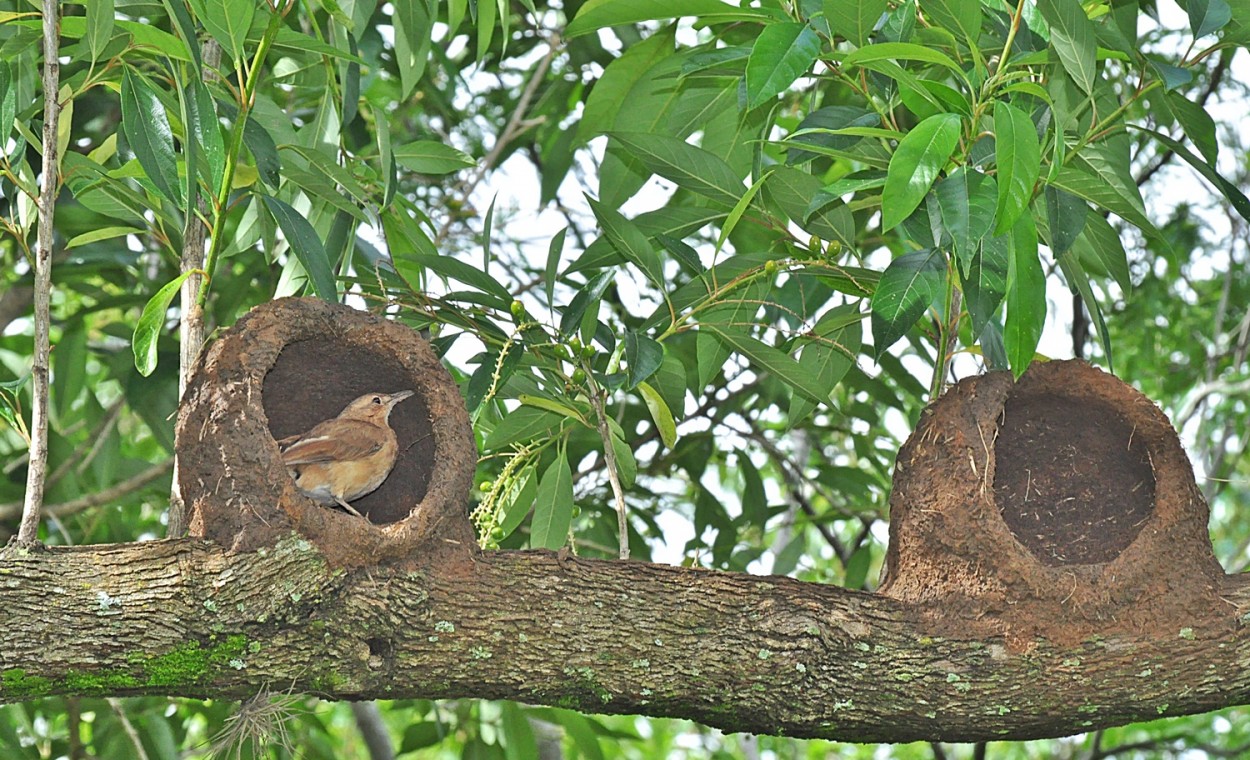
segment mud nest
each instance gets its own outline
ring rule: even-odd
[[[259,306],[228,330],[203,354],[186,392],[177,427],[180,487],[191,512],[191,533],[244,552],[271,544],[293,528],[311,540],[337,565],[362,566],[411,558],[418,550],[428,562],[433,555],[468,552],[475,542],[465,509],[477,458],[466,410],[456,386],[428,344],[415,331],[374,315],[315,299],[283,299]],[[298,491],[281,460],[275,439],[307,431],[318,422],[337,416],[349,402],[365,393],[413,390],[416,395],[396,405],[389,420],[400,444],[395,466],[380,488],[352,503],[367,519],[317,505]]]
[[[890,545],[881,593],[918,604],[953,636],[1005,634],[1021,642],[1043,637],[1066,640],[1109,631],[1154,629],[1172,633],[1211,615],[1223,572],[1212,553],[1207,532],[1208,509],[1194,482],[1192,470],[1170,423],[1155,405],[1125,383],[1080,361],[1037,363],[1016,383],[1009,373],[992,373],[960,382],[926,410],[916,430],[899,452],[891,501]]]

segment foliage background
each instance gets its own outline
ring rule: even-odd
[[[949,380],[993,366],[1024,370],[1046,327],[1045,353],[1091,357],[1158,400],[1183,432],[1210,503],[1215,553],[1233,573],[1247,564],[1245,399],[1249,338],[1242,83],[1250,9],[1244,0],[1188,0],[1181,8],[1136,2],[913,0],[603,2],[292,0],[274,6],[243,0],[94,0],[62,4],[62,186],[55,212],[51,450],[44,540],[65,545],[163,537],[178,386],[177,291],[197,217],[209,233],[202,300],[210,332],[271,297],[307,292],[381,311],[428,332],[464,389],[483,452],[474,512],[485,547],[566,546],[585,556],[630,556],[872,589],[883,558],[893,455],[926,401]],[[1237,756],[1250,740],[1244,708],[1049,742],[873,747],[723,735],[682,721],[597,717],[508,703],[392,701],[373,714],[294,696],[252,706],[169,699],[56,699],[0,707],[0,744],[7,757],[199,757],[233,724],[286,734],[258,754],[280,757],[368,757],[358,726],[383,724],[401,757],[533,757],[539,746],[585,757],[1026,757]],[[0,0],[0,415],[0,532],[15,528],[25,476],[31,288],[41,110],[38,10],[23,1]]]

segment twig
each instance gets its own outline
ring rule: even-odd
[[[130,740],[134,748],[136,760],[149,760],[141,740],[137,732],[127,716],[122,706],[121,700],[117,698],[107,698],[108,703],[118,719],[124,731]]]
[[[510,118],[491,149],[474,170],[472,174],[457,186],[456,190],[466,201],[487,172],[493,168],[506,147],[521,133],[535,124],[534,120],[526,120],[525,115],[540,83],[543,79],[552,61],[561,48],[562,41],[557,34],[548,41],[548,51],[534,69],[531,77],[520,97]],[[448,217],[435,237],[436,243],[445,239],[454,221],[453,217]]]
[[[629,559],[628,526],[623,491],[619,477],[618,467],[602,396],[597,392],[591,392],[590,399],[597,417],[598,431],[603,442],[605,463],[607,467],[609,480],[614,494],[618,516],[618,524],[619,558],[625,560]]]
[[[42,185],[40,189],[39,208],[38,245],[35,255],[34,300],[34,351],[32,373],[32,406],[30,458],[21,520],[17,540],[18,546],[31,547],[38,543],[38,532],[44,492],[48,450],[48,402],[49,388],[51,267],[54,236],[53,221],[57,191],[60,183],[59,164],[57,155],[60,111],[59,94],[59,0],[42,0],[43,61],[42,80],[44,102],[44,121],[42,137]]]
[[[173,463],[172,459],[151,466],[137,474],[106,489],[85,495],[76,499],[48,506],[46,510],[48,514],[63,517],[114,501],[137,490],[166,473],[172,468]],[[10,519],[20,513],[23,506],[21,502],[0,503],[0,520]]]

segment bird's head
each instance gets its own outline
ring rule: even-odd
[[[345,408],[339,417],[350,417],[360,419],[370,419],[382,421],[387,421],[394,406],[401,401],[415,395],[413,390],[404,390],[394,393],[372,393],[363,395],[354,400]]]

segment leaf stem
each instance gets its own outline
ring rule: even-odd
[[[202,309],[206,302],[208,290],[223,246],[225,218],[234,176],[242,147],[244,129],[251,111],[264,62],[285,16],[298,0],[290,0],[281,11],[275,6],[265,31],[257,46],[240,96],[239,109],[230,133],[224,173],[214,203],[214,215],[210,238],[210,246],[206,256],[204,268],[206,275],[199,291],[198,303]]]

